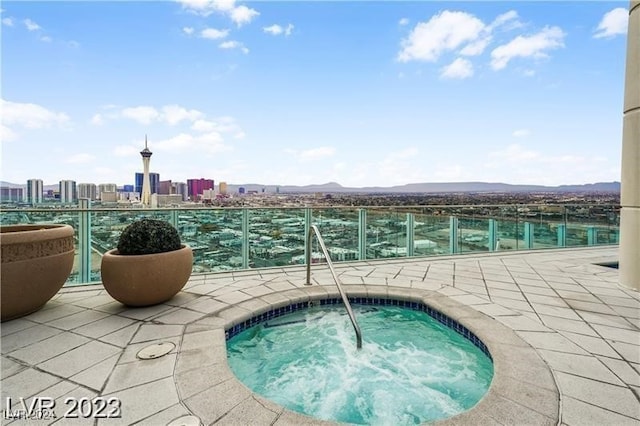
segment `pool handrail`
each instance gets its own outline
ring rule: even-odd
[[[361,331],[354,314],[349,301],[343,289],[339,279],[335,272],[333,265],[326,247],[319,230],[316,225],[310,225],[307,241],[306,260],[306,281],[305,285],[312,285],[311,280],[311,244],[314,233],[320,245],[334,280],[337,286],[343,302],[355,331],[356,337],[357,349],[361,349],[362,345],[362,340]]]

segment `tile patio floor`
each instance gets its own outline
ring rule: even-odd
[[[3,418],[3,424],[116,424],[165,425],[184,415],[191,414],[189,401],[223,398],[226,404],[217,418],[202,419],[205,424],[297,424],[281,408],[252,395],[223,392],[231,374],[226,365],[224,346],[219,347],[213,361],[205,353],[200,364],[189,366],[177,362],[181,354],[199,349],[198,339],[209,335],[205,324],[221,320],[211,314],[263,307],[282,300],[282,292],[304,288],[305,269],[300,267],[194,275],[183,291],[168,303],[148,308],[129,309],[114,301],[100,286],[65,288],[39,312],[1,325],[1,384],[2,408],[6,414],[8,396],[15,406],[21,396],[31,403],[34,396],[55,398],[57,420],[26,421]],[[551,369],[559,394],[559,423],[569,425],[640,425],[640,293],[618,287],[618,270],[593,264],[617,260],[617,247],[592,248],[379,261],[337,264],[336,269],[347,290],[383,292],[394,287],[435,291],[505,324],[531,346]],[[118,397],[122,403],[122,418],[104,420],[63,418],[65,398],[99,397]],[[173,342],[177,348],[164,357],[148,361],[136,360],[138,350],[157,342]],[[313,266],[314,292],[335,287],[326,266]],[[489,424],[523,424],[528,420],[496,416],[482,419]],[[187,380],[193,384],[187,392],[181,383]]]

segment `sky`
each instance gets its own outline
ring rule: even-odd
[[[1,6],[1,180],[21,184],[34,177],[49,185],[68,178],[77,182],[133,184],[135,173],[143,171],[140,153],[146,137],[152,154],[150,167],[161,179],[180,182],[201,177],[234,184],[303,185],[334,182],[353,187],[402,185],[407,183],[475,181],[553,185],[619,181],[628,2],[394,1],[287,1],[182,0],[176,1],[60,2],[2,1]]]

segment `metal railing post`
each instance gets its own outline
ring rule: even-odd
[[[242,269],[249,269],[249,210],[246,208],[242,208],[242,243],[241,247],[242,253]]]
[[[558,247],[565,247],[566,245],[566,225],[564,224],[559,224],[557,228],[557,238],[558,242],[557,243]]]
[[[178,231],[178,210],[176,209],[171,209],[170,214],[170,222],[174,228],[176,228]]]
[[[488,250],[491,252],[499,250],[497,244],[498,238],[498,225],[496,219],[489,219],[488,243]]]
[[[455,254],[459,252],[458,229],[458,218],[454,216],[450,216],[449,240],[450,252],[451,254]]]
[[[305,245],[304,243],[305,251],[304,253],[305,257],[305,264],[310,264],[311,254],[311,240],[309,230],[312,224],[313,219],[312,208],[305,208],[304,211],[304,227]]]
[[[534,225],[533,223],[525,222],[524,225],[524,240],[525,248],[528,249],[532,249],[534,245]]]
[[[367,209],[358,209],[359,216],[358,235],[358,260],[366,260],[367,237],[366,233],[367,219]]]
[[[406,246],[407,256],[414,256],[415,252],[415,217],[413,213],[406,213]]]
[[[589,226],[587,230],[587,243],[589,246],[596,245],[597,243],[597,228],[594,226]]]
[[[78,237],[79,250],[79,283],[87,283],[91,282],[91,253],[92,249],[91,242],[91,216],[90,211],[91,203],[88,198],[81,198],[79,201],[79,207],[80,211],[79,216]]]

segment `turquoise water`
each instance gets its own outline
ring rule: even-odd
[[[229,340],[227,346],[229,364],[236,377],[255,392],[291,410],[322,419],[357,424],[390,425],[408,425],[449,417],[473,407],[487,391],[493,376],[492,361],[468,340],[423,312],[398,307],[352,306],[362,331],[363,348],[356,350],[354,331],[343,305],[315,307],[277,318],[248,329]]]

